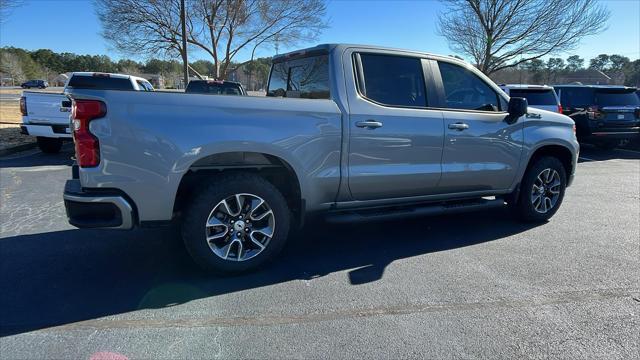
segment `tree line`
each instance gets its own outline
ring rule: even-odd
[[[51,81],[60,74],[75,71],[84,71],[118,73],[134,75],[147,74],[162,75],[169,82],[166,86],[173,86],[169,81],[174,78],[179,78],[182,70],[182,63],[176,60],[168,60],[153,58],[143,62],[125,58],[116,61],[105,55],[82,55],[66,52],[58,53],[48,49],[41,49],[33,51],[12,47],[0,48],[0,72],[4,77],[13,79],[15,85],[29,79],[44,79]],[[257,86],[264,87],[270,66],[270,58],[260,58],[246,63],[242,70],[244,76],[253,78]],[[216,69],[214,63],[208,60],[197,60],[190,63],[191,72],[208,77],[215,78]],[[232,61],[229,66],[232,70],[241,64]]]
[[[616,54],[601,54],[587,61],[577,55],[570,56],[565,59],[558,57],[552,57],[546,60],[538,59],[533,59],[520,63],[513,67],[494,72],[489,76],[495,81],[501,83],[555,84],[566,82],[571,82],[571,79],[587,79],[594,76],[594,71],[601,75],[600,79],[610,78],[606,83],[611,84],[633,86],[640,87],[640,59],[632,61],[627,57]],[[592,74],[584,74],[584,70],[592,70]]]

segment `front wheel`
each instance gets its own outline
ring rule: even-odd
[[[57,153],[61,150],[62,144],[62,139],[56,138],[36,137],[37,144],[41,151],[45,153]]]
[[[275,186],[260,176],[249,174],[232,174],[223,176],[195,193],[185,213],[182,225],[182,235],[186,248],[196,263],[206,270],[219,273],[237,273],[253,270],[275,257],[285,244],[289,232],[290,212],[285,199]]]
[[[562,203],[566,188],[566,175],[564,167],[560,161],[554,157],[543,157],[536,160],[526,172],[522,181],[517,208],[519,214],[522,220],[536,222],[545,221],[551,218],[556,212]]]

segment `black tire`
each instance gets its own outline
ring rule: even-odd
[[[185,210],[182,225],[182,236],[186,249],[197,264],[207,271],[218,273],[240,273],[254,270],[276,257],[286,243],[289,231],[291,214],[285,199],[276,187],[262,177],[253,174],[240,173],[223,175],[214,181],[196,190]],[[205,224],[210,214],[219,202],[236,194],[246,193],[256,195],[262,198],[272,210],[276,225],[273,235],[264,249],[254,257],[243,261],[226,260],[215,254],[209,246],[207,239]]]
[[[41,151],[45,153],[57,153],[61,150],[62,144],[62,139],[56,138],[37,137],[37,144]]]
[[[515,207],[521,220],[529,222],[542,222],[551,218],[558,210],[563,200],[566,188],[567,181],[565,169],[560,160],[554,157],[542,157],[535,160],[528,169],[523,178],[521,184],[518,202]],[[538,211],[532,200],[534,188],[539,175],[546,169],[555,170],[558,174],[560,183],[558,188],[559,192],[557,200],[549,210],[543,213]]]

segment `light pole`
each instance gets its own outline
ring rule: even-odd
[[[180,17],[181,21],[182,41],[182,49],[183,49],[182,53],[183,63],[184,85],[185,89],[188,84],[189,79],[188,70],[187,46],[186,33],[186,17],[185,0],[181,0],[181,8]]]

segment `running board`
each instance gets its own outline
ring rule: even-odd
[[[404,219],[408,217],[418,217],[460,213],[464,212],[490,209],[503,207],[505,204],[504,199],[500,198],[490,199],[479,199],[441,203],[436,203],[397,207],[391,207],[367,209],[353,210],[336,210],[329,213],[326,217],[327,221],[333,223],[344,223],[363,222],[385,220]]]

